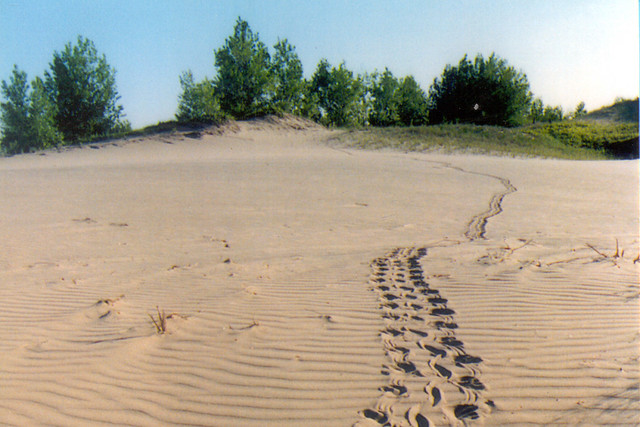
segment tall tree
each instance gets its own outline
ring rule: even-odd
[[[396,124],[398,120],[397,99],[397,91],[400,83],[386,67],[382,74],[374,73],[371,77],[370,91],[371,97],[371,110],[369,114],[369,123],[374,126],[390,126]]]
[[[317,112],[320,117],[320,122],[326,125],[341,126],[352,124],[359,124],[361,117],[361,110],[359,102],[362,97],[362,84],[360,80],[354,77],[353,73],[346,68],[345,64],[341,63],[339,67],[331,67],[326,59],[322,59],[310,81],[309,89],[317,98]]]
[[[56,126],[63,133],[66,140],[76,140],[97,135],[105,135],[126,125],[121,120],[123,107],[117,104],[119,97],[116,85],[116,71],[108,64],[105,55],[100,56],[94,44],[91,40],[79,36],[75,45],[68,43],[61,52],[55,52],[50,67],[50,72],[45,72],[45,84],[49,95],[56,107]]]
[[[224,46],[215,51],[215,65],[219,71],[214,81],[219,95],[220,105],[223,111],[238,119],[243,119],[268,113],[272,94],[272,81],[270,73],[270,58],[267,48],[259,39],[258,35],[253,33],[246,21],[238,18],[232,35],[226,39]]]
[[[536,123],[542,120],[544,115],[544,106],[543,101],[539,98],[535,98],[532,102],[528,116],[532,123]]]
[[[40,77],[36,77],[31,84],[32,89],[29,101],[29,115],[33,144],[39,148],[46,148],[63,143],[63,136],[56,126],[55,121],[56,106],[52,102],[48,94],[43,81]]]
[[[412,76],[406,76],[400,83],[396,93],[397,123],[407,126],[418,126],[427,124],[427,96]]]
[[[42,80],[38,77],[29,85],[27,81],[27,75],[15,65],[9,82],[2,81],[1,88],[2,95],[5,101],[0,104],[0,122],[2,126],[2,135],[0,142],[4,150],[11,154],[20,153],[34,149],[45,148],[62,142],[62,137],[55,127],[54,120],[55,109],[48,98]]]
[[[303,69],[302,64],[293,46],[289,44],[288,39],[279,40],[274,47],[275,52],[271,64],[271,71],[274,81],[274,93],[272,103],[275,111],[280,112],[297,114],[301,114],[303,106],[304,88]]]
[[[429,91],[429,118],[432,123],[451,122],[466,122],[478,124],[509,126],[519,125],[523,122],[529,110],[532,97],[526,75],[509,65],[504,59],[492,54],[487,60],[478,54],[473,62],[465,55],[457,66],[447,65],[441,76],[435,79]]]
[[[3,80],[1,86],[3,97],[5,101],[0,104],[1,112],[0,119],[2,123],[2,146],[9,153],[18,153],[28,150],[31,143],[29,132],[30,127],[29,118],[29,86],[27,80],[27,74],[14,65],[11,76],[8,83]]]
[[[581,101],[576,107],[573,113],[572,118],[579,118],[584,116],[588,113],[585,107],[585,105],[584,101]]]

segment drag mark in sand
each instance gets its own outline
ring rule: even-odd
[[[471,241],[479,239],[483,239],[486,232],[486,226],[488,219],[502,212],[502,202],[505,196],[518,190],[514,187],[508,179],[492,175],[476,173],[465,171],[463,172],[476,174],[493,178],[499,180],[504,185],[505,189],[504,191],[494,194],[489,203],[489,208],[485,211],[473,217],[467,226],[467,230],[465,233],[465,237]]]
[[[494,403],[482,397],[485,387],[479,379],[481,358],[467,354],[461,341],[457,339],[454,332],[457,327],[453,317],[455,311],[447,307],[447,300],[427,284],[419,260],[426,255],[426,248],[399,248],[371,262],[372,271],[370,282],[379,296],[385,327],[380,333],[388,363],[383,365],[382,374],[389,378],[388,384],[379,389],[382,393],[374,407],[360,411],[361,421],[355,425],[414,426],[447,425],[465,423],[482,418],[489,414]]]
[[[470,171],[446,162],[414,158],[414,160],[440,165],[446,168],[455,170],[467,174],[488,177],[499,181],[506,189],[493,195],[489,202],[489,206],[487,210],[475,215],[467,225],[467,229],[464,234],[467,239],[471,241],[485,238],[486,226],[488,219],[502,213],[502,201],[506,195],[516,192],[517,188],[511,183],[509,179],[486,173]]]

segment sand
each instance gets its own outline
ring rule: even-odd
[[[587,162],[349,150],[325,144],[330,132],[293,119],[238,123],[221,132],[176,133],[0,159],[0,417],[2,425],[171,425],[264,426],[609,424],[634,426],[640,420],[639,325],[639,286],[638,161]],[[150,315],[157,319],[156,307],[168,317],[165,334],[158,334]]]

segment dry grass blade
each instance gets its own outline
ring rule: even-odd
[[[167,317],[164,311],[164,309],[161,313],[158,306],[156,306],[158,319],[156,320],[150,313],[149,315],[155,327],[158,334],[163,334],[166,332],[167,328]]]
[[[609,256],[603,253],[597,249],[592,245],[588,243],[585,245],[594,251],[601,256],[605,258],[609,258]]]

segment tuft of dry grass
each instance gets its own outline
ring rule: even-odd
[[[156,306],[157,312],[157,321],[151,313],[149,315],[155,327],[158,334],[164,334],[167,329],[167,320],[171,315],[167,316],[163,309],[161,313],[158,306]]]

